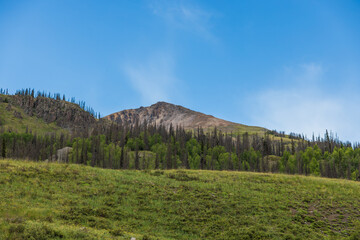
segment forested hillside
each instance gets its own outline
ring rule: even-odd
[[[22,108],[16,105],[9,103],[9,98],[3,96],[5,95],[0,95],[0,127],[10,132],[24,133],[31,130],[40,134],[43,134],[51,132],[58,132],[62,130],[62,128],[58,126],[54,123],[47,123],[42,119],[35,116],[30,116],[24,112]]]
[[[61,96],[59,93],[54,94],[42,92],[36,92],[32,89],[27,89],[19,90],[13,95],[8,94],[5,90],[0,89],[0,106],[2,107],[1,112],[0,119],[2,122],[2,126],[9,128],[14,131],[22,131],[14,121],[14,119],[26,119],[21,122],[22,126],[28,124],[28,119],[33,119],[33,121],[42,122],[41,126],[45,128],[48,127],[44,124],[51,124],[54,126],[71,131],[75,131],[79,130],[83,132],[84,125],[90,126],[96,123],[96,119],[99,115],[91,108],[86,106],[84,102],[80,101],[76,103],[74,98],[66,100],[65,95]]]
[[[310,175],[357,180],[359,175],[360,159],[360,151],[357,145],[353,146],[349,143],[343,143],[327,132],[323,138],[318,137],[309,140],[300,135],[287,135],[271,131],[261,134],[238,134],[219,131],[216,127],[210,131],[206,131],[200,127],[193,131],[187,130],[180,126],[153,125],[137,121],[133,124],[117,122],[111,122],[105,119],[96,119],[93,111],[84,111],[80,106],[61,99],[59,95],[49,96],[39,93],[37,97],[33,96],[33,90],[23,90],[14,95],[1,95],[2,104],[11,104],[24,110],[29,116],[31,115],[69,131],[57,131],[40,134],[35,130],[28,128],[26,132],[0,127],[0,158],[26,158],[36,161],[55,160],[114,169],[178,169],[176,168],[268,172],[280,172],[284,173]],[[70,154],[60,159],[58,155],[63,155],[61,149],[67,146]],[[10,114],[6,109],[5,114]]]

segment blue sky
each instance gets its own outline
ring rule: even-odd
[[[104,115],[125,109],[151,105],[158,101],[167,101],[235,122],[291,132],[303,133],[310,137],[312,133],[321,134],[327,129],[337,133],[342,140],[360,141],[360,2],[347,0],[289,0],[237,1],[172,1],[150,0],[138,1],[46,0],[42,1],[30,0],[0,0],[0,87],[7,88],[12,92],[18,89],[29,87],[52,92],[60,92],[85,102]]]

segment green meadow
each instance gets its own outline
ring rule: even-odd
[[[41,163],[11,160],[0,160],[0,239],[129,239],[133,236],[137,239],[360,239],[360,183],[355,181],[277,174],[268,174],[245,172],[187,170],[147,170],[143,171],[127,170],[110,170],[72,164]]]

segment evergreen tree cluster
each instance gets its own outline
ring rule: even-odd
[[[30,96],[36,98],[38,97],[51,98],[51,99],[67,101],[73,103],[77,105],[82,109],[88,112],[95,118],[101,119],[100,118],[100,114],[99,112],[95,112],[93,108],[89,106],[86,105],[85,101],[78,101],[73,97],[70,99],[66,100],[66,97],[64,93],[61,97],[61,93],[55,93],[53,94],[49,92],[48,93],[44,91],[37,91],[35,94],[35,90],[30,88],[26,88],[26,89],[17,90],[14,95],[25,96]],[[0,89],[0,94],[6,95],[10,95],[9,94],[8,90]]]
[[[0,88],[0,94],[5,95],[9,95],[9,93],[8,89],[6,89]]]
[[[0,158],[28,159],[36,161],[54,160],[58,159],[58,150],[67,146],[73,148],[66,162],[115,169],[175,169],[179,168],[192,169],[223,170],[265,172],[312,175],[335,178],[344,178],[357,180],[360,168],[360,148],[349,143],[343,143],[327,132],[324,137],[308,140],[303,137],[295,139],[278,139],[266,132],[265,135],[235,134],[224,133],[215,129],[206,133],[200,126],[196,131],[188,131],[179,126],[169,127],[136,123],[132,125],[124,125],[100,120],[95,127],[71,134],[59,134],[51,133],[44,135],[38,135],[29,131],[25,133],[10,132],[0,127]]]

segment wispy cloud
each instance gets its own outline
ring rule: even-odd
[[[337,133],[341,140],[360,141],[360,128],[358,123],[360,119],[360,115],[359,111],[353,111],[358,108],[355,105],[354,99],[349,99],[346,93],[346,89],[339,89],[338,94],[327,92],[323,82],[326,80],[326,72],[320,64],[311,63],[302,65],[292,68],[286,68],[286,75],[288,79],[288,83],[285,87],[277,88],[267,89],[258,93],[252,98],[251,111],[254,122],[259,125],[272,129],[283,130],[290,132],[305,133],[309,138],[313,133],[322,135],[327,129]]]
[[[122,65],[122,69],[128,79],[134,88],[141,96],[143,104],[149,104],[161,100],[166,101],[170,101],[174,100],[174,92],[179,91],[175,87],[179,88],[180,82],[175,73],[175,59],[173,53],[177,51],[168,46],[164,49],[161,49],[148,57],[142,56],[135,61],[127,61],[127,63]],[[215,37],[211,32],[210,21],[212,17],[212,13],[203,9],[198,6],[192,5],[188,2],[174,1],[155,0],[149,2],[149,7],[153,14],[163,19],[170,30],[175,30],[179,32],[186,31],[196,34],[208,41],[216,41]]]
[[[144,104],[149,104],[154,103],[158,101],[171,101],[171,93],[174,92],[174,87],[177,82],[174,71],[174,60],[170,55],[166,54],[157,54],[145,60],[124,64],[122,67],[123,71],[134,88],[140,95]]]
[[[156,1],[152,1],[149,6],[154,14],[164,19],[169,26],[186,30],[193,32],[208,40],[216,41],[216,38],[211,31],[211,20],[214,15],[214,13],[207,11],[202,8],[198,6],[192,5],[188,2],[185,3],[180,1],[164,1],[158,0]]]

